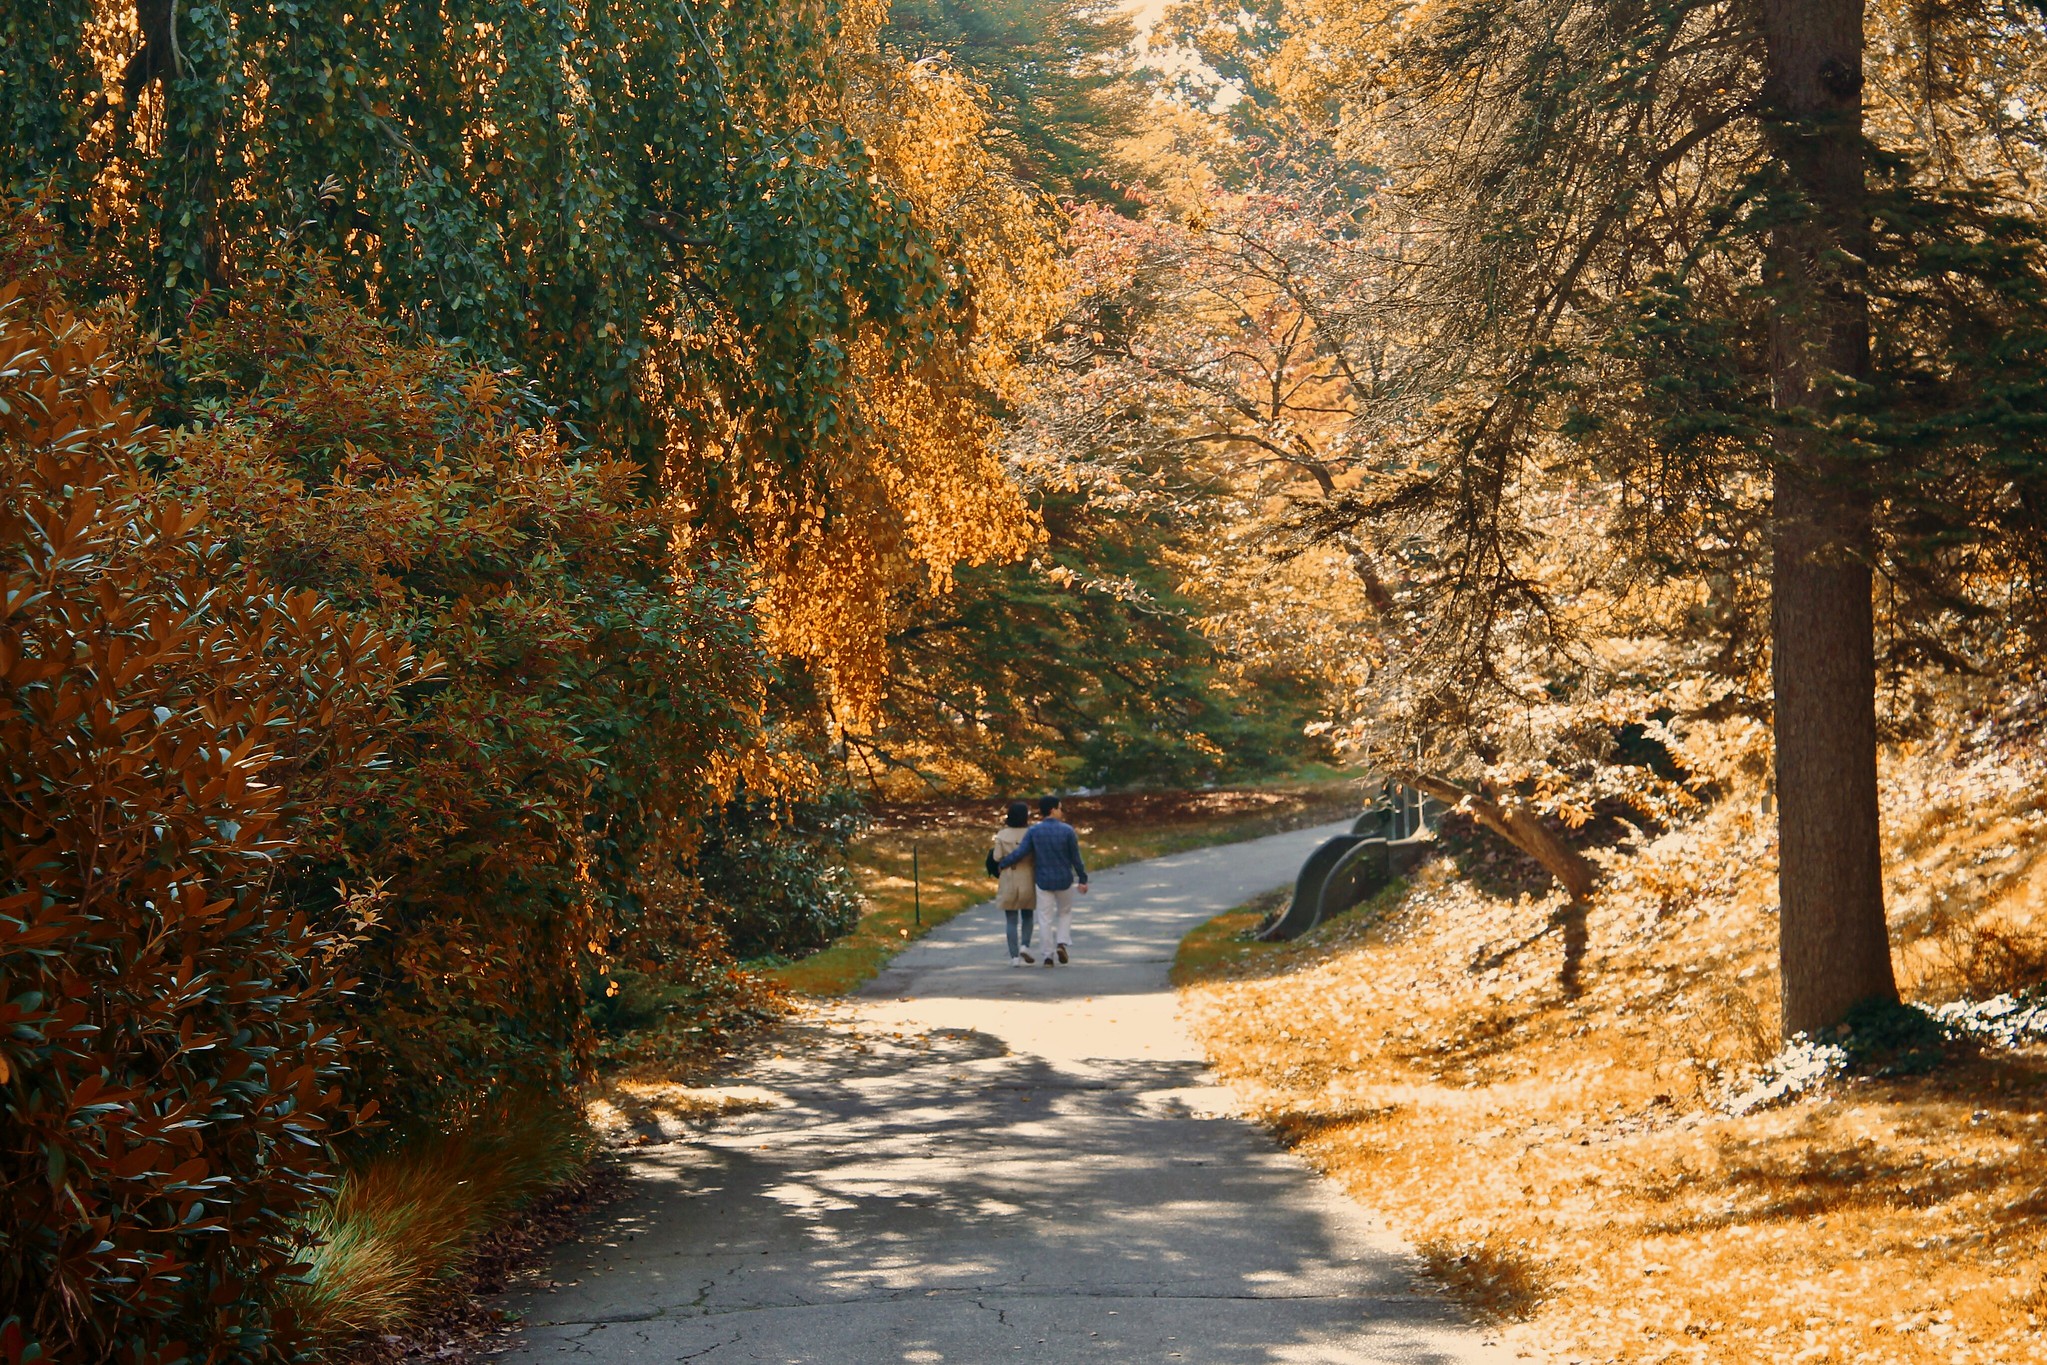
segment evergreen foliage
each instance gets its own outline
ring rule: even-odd
[[[690,928],[715,914],[693,894],[690,831],[721,806],[721,755],[746,742],[759,716],[767,666],[743,581],[730,564],[675,565],[662,512],[638,498],[632,466],[574,460],[524,396],[442,345],[403,341],[336,291],[318,269],[289,256],[252,266],[227,306],[196,322],[168,360],[198,420],[170,443],[169,485],[205,499],[237,560],[350,609],[438,661],[435,684],[406,692],[378,769],[327,813],[275,889],[281,899],[327,924],[338,884],[378,887],[375,921],[356,926],[344,1020],[357,1034],[354,1088],[400,1123],[448,1123],[509,1088],[557,1089],[587,1061],[586,988],[601,993],[612,964],[646,969],[697,941]]]
[[[159,491],[145,467],[155,434],[120,395],[123,349],[49,290],[46,274],[0,284],[0,773],[0,1219],[0,1353],[10,1360],[63,1359],[166,1365],[193,1358],[272,1359],[290,1342],[291,1319],[277,1304],[302,1249],[296,1221],[332,1188],[331,1136],[352,1114],[340,1096],[350,1039],[334,1018],[348,985],[345,938],[273,893],[277,863],[336,800],[370,775],[397,689],[430,676],[432,666],[311,592],[286,590],[234,563],[215,528]],[[18,274],[22,240],[0,241],[0,259]]]
[[[1403,557],[1427,635],[1404,669],[1402,731],[1386,748],[1463,770],[1493,765],[1559,791],[1571,696],[1611,708],[1613,678],[1586,643],[1587,603],[1603,597],[1670,647],[1644,709],[1671,701],[1682,724],[1743,708],[1776,715],[1787,946],[1851,901],[1860,939],[1880,943],[1871,649],[1869,573],[1880,574],[1893,658],[1986,659],[2021,635],[2034,640],[2036,514],[2044,493],[2041,281],[2047,274],[2041,216],[1996,161],[1947,131],[1951,92],[1974,80],[1980,45],[2039,36],[1995,7],[1877,20],[1884,42],[1864,48],[1857,7],[1773,10],[1718,3],[1594,6],[1563,0],[1476,0],[1415,14],[1310,2],[1300,6],[1286,80],[1351,107],[1350,131],[1394,170],[1376,225],[1382,284],[1361,315],[1390,343],[1358,428],[1374,455],[1358,486],[1298,519],[1312,533],[1349,536]],[[1881,956],[1814,929],[1814,970],[1883,994],[1890,973]],[[1599,542],[1563,555],[1549,522],[1572,499],[1600,520]],[[1804,984],[1786,980],[1787,1027],[1826,1024],[1852,997],[1807,1009]],[[1523,739],[1505,764],[1501,733],[1547,711],[1550,738]],[[1810,58],[1824,30],[1824,70],[1772,66]],[[2015,629],[1978,627],[2016,604]]]
[[[1317,697],[1304,669],[1238,667],[1201,631],[1208,607],[1180,587],[1170,562],[1189,528],[1158,508],[1139,508],[1086,491],[1043,490],[1039,502],[1048,542],[1032,563],[964,569],[952,594],[929,604],[894,636],[896,682],[885,727],[853,740],[852,770],[890,788],[911,774],[931,784],[1017,790],[1029,787],[1184,787],[1264,777],[1294,767],[1317,750],[1301,733],[1317,712]]]
[[[1120,201],[1120,181],[1128,173],[1114,145],[1136,129],[1141,93],[1131,80],[1129,58],[1136,31],[1123,6],[1107,0],[892,0],[881,43],[918,61],[943,57],[986,87],[1016,175],[1055,198]]]
[[[11,778],[29,810],[0,920],[13,1032],[0,1040],[0,1084],[43,1105],[13,1145],[6,1283],[26,1314],[0,1323],[7,1356],[276,1359],[300,1349],[292,1313],[330,1311],[341,1288],[284,1296],[278,1283],[339,1160],[483,1121],[515,1092],[566,1097],[599,1056],[599,1034],[669,1017],[695,1040],[758,1003],[733,955],[807,952],[851,924],[856,908],[842,864],[854,806],[825,770],[833,738],[856,750],[893,702],[892,637],[1023,560],[1054,519],[1053,573],[1020,577],[1041,665],[1010,673],[958,659],[962,695],[989,681],[1000,715],[1064,698],[1035,728],[1029,768],[1084,780],[1195,779],[1268,764],[1275,729],[1195,627],[1167,566],[1179,524],[1133,518],[1049,484],[1030,499],[1001,457],[1002,425],[1040,378],[1023,360],[1057,318],[1066,287],[1047,187],[1083,190],[1134,99],[1112,57],[1128,29],[1105,5],[1043,6],[984,34],[1015,81],[1006,131],[968,64],[914,63],[880,41],[885,7],[871,0],[537,5],[137,0],[45,6],[0,17],[0,189],[30,203],[0,246],[7,278],[65,285],[100,311],[104,335],[32,398],[80,397],[100,426],[8,438],[85,464],[19,459],[1,548],[51,592],[10,596]],[[57,734],[85,695],[140,819],[172,861],[120,866],[121,885],[78,884],[45,856],[105,805]],[[958,771],[986,733],[946,721],[921,734]],[[93,565],[48,560],[49,525],[106,542]],[[218,743],[149,748],[162,726],[212,728]],[[170,944],[209,976],[169,981],[151,953]],[[335,1138],[323,1124],[377,1107],[385,1126]],[[140,672],[93,650],[160,644]],[[18,379],[41,363],[40,342],[17,347]],[[206,503],[204,532],[174,502]]]
[[[734,955],[743,960],[768,956],[799,957],[822,948],[856,926],[861,904],[846,864],[847,845],[860,827],[862,807],[856,793],[839,785],[801,800],[775,800],[742,794],[725,803],[707,827],[693,864],[702,896]]]

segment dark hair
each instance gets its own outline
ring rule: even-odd
[[[1053,795],[1044,795],[1039,802],[1040,816],[1050,816],[1052,812],[1060,808],[1061,803],[1058,797]]]
[[[1029,822],[1029,809],[1026,802],[1020,800],[1010,802],[1007,807],[1006,824],[1011,827],[1026,827]]]

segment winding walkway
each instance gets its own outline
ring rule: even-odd
[[[1229,1110],[1177,1015],[1166,974],[1178,940],[1203,919],[1290,879],[1305,853],[1340,825],[1162,858],[1102,872],[1077,910],[1075,963],[1058,969],[1008,967],[994,909],[978,906],[906,950],[860,1000],[794,1027],[786,1049],[735,1078],[774,1091],[775,1105],[687,1132],[671,1127],[632,1153],[633,1192],[555,1259],[552,1285],[521,1302],[529,1330],[506,1359],[522,1362],[887,1362],[1100,1361],[1453,1363],[1512,1359],[1412,1283],[1413,1261],[1357,1208]]]

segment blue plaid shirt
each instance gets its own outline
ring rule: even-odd
[[[1047,817],[1029,829],[1017,848],[999,862],[999,868],[1007,868],[1027,857],[1035,856],[1035,880],[1038,888],[1050,891],[1067,890],[1078,880],[1085,885],[1088,876],[1081,854],[1077,834],[1071,826],[1055,817]]]

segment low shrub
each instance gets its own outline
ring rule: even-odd
[[[744,960],[775,955],[794,958],[817,950],[854,929],[860,914],[860,897],[847,866],[847,846],[861,824],[859,799],[841,787],[805,801],[783,802],[742,798],[729,803],[707,830],[698,865],[703,890],[728,934],[734,954]]]
[[[1850,1008],[1837,1031],[1851,1072],[1880,1076],[1921,1075],[1941,1065],[1961,1042],[1961,1034],[1931,1012],[1916,1005],[1882,1000],[1869,1000]]]
[[[1815,1038],[1800,1034],[1744,1074],[1718,1098],[1718,1109],[1727,1114],[1737,1116],[1787,1103],[1827,1087],[1844,1075],[1891,1077],[1919,1075],[1931,1071],[1967,1046],[1964,1027],[1947,1019],[1942,1012],[1891,1001],[1873,1000],[1856,1005],[1827,1037]]]
[[[682,562],[669,515],[626,463],[580,461],[526,392],[440,343],[405,338],[339,294],[316,263],[285,255],[251,265],[238,292],[192,326],[170,360],[189,422],[172,446],[171,482],[209,501],[236,554],[278,580],[317,591],[441,660],[433,685],[410,690],[383,769],[338,800],[320,843],[287,870],[282,891],[319,921],[336,914],[335,883],[375,879],[387,906],[349,959],[361,981],[339,1016],[361,1035],[357,1089],[396,1119],[459,1126],[498,1089],[563,1089],[593,1058],[588,1005],[608,991],[616,969],[722,973],[729,962],[719,927],[704,915],[691,858],[702,819],[716,810],[756,724],[764,670],[745,583],[736,567],[711,558]]]
[[[2014,993],[2004,993],[1982,1000],[1955,1001],[1933,1008],[1932,1015],[1942,1024],[1966,1036],[2006,1048],[2025,1047],[2047,1042],[2047,987]]]
[[[1786,1104],[1831,1085],[1850,1070],[1849,1052],[1838,1044],[1817,1042],[1802,1034],[1787,1043],[1719,1097],[1717,1108],[1728,1115],[1738,1116]]]
[[[1977,998],[2047,989],[2047,935],[2031,927],[1993,919],[1969,920],[1951,925],[1942,937],[1941,947],[1953,988],[1965,997]]]

